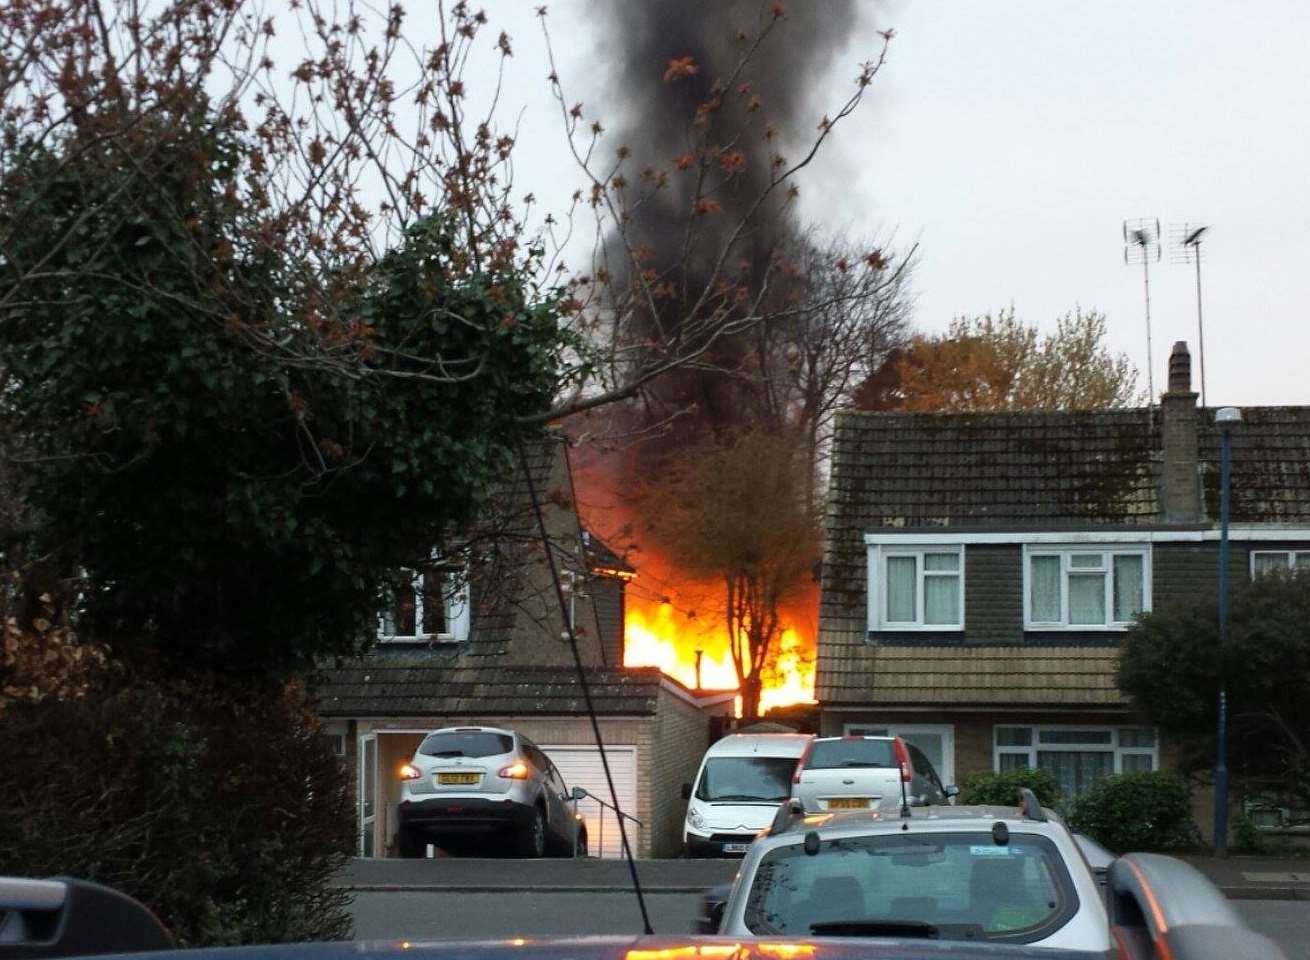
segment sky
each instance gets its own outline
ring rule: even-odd
[[[1111,348],[1128,353],[1146,381],[1147,351],[1142,268],[1123,261],[1122,221],[1158,217],[1166,239],[1163,260],[1150,266],[1155,392],[1161,392],[1172,342],[1188,340],[1199,390],[1195,267],[1174,263],[1168,242],[1177,224],[1207,224],[1202,266],[1207,402],[1211,405],[1310,404],[1310,172],[1310,3],[1266,0],[1241,5],[1213,0],[892,0],[861,0],[846,50],[834,52],[832,73],[815,88],[815,120],[847,93],[858,63],[877,51],[880,29],[896,29],[889,57],[866,102],[800,181],[804,220],[855,235],[894,235],[899,246],[920,243],[914,323],[923,332],[943,331],[954,316],[1014,307],[1021,318],[1046,330],[1075,306],[1106,313]],[[493,23],[516,38],[506,105],[522,109],[517,151],[520,183],[558,209],[578,180],[566,161],[560,121],[547,94],[545,47],[531,3],[503,0],[488,7]],[[561,0],[548,9],[565,96],[583,101],[589,115],[612,116],[619,105],[608,80],[613,57],[592,15],[606,0]]]

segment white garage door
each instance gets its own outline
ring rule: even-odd
[[[580,786],[608,803],[612,802],[599,751],[594,747],[541,745],[542,749],[556,765],[568,787]],[[587,828],[590,855],[617,858],[621,856],[621,839],[614,811],[603,807],[595,800],[587,798],[578,802],[578,812],[583,815]],[[637,795],[637,760],[635,746],[607,746],[606,751],[621,809],[630,817],[636,817]],[[628,839],[635,855],[637,849],[638,828],[632,820],[626,820]]]

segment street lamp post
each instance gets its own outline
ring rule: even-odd
[[[1227,716],[1228,710],[1224,661],[1227,637],[1229,588],[1228,584],[1231,451],[1231,428],[1241,422],[1241,411],[1233,406],[1216,411],[1215,420],[1221,431],[1219,594],[1219,672],[1217,745],[1214,775],[1214,852],[1217,857],[1227,857],[1228,809]]]

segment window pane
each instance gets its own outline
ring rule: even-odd
[[[888,768],[896,766],[893,742],[889,739],[882,740],[838,738],[814,741],[806,766],[815,769],[862,768]]]
[[[1000,753],[998,756],[1000,772],[1006,772],[1021,769],[1027,769],[1029,765],[1027,753]]]
[[[423,595],[423,605],[421,630],[422,634],[446,634],[450,633],[447,612],[446,577],[437,571],[426,571],[423,575],[422,583]]]
[[[1105,574],[1071,574],[1068,579],[1069,587],[1069,624],[1104,624],[1106,620],[1104,588],[1105,584]]]
[[[996,727],[996,742],[998,746],[1029,746],[1032,742],[1032,727]]]
[[[1114,621],[1125,622],[1129,621],[1144,608],[1144,558],[1140,556],[1121,555],[1114,557]]]
[[[1153,771],[1152,754],[1136,754],[1126,753],[1121,756],[1121,769],[1123,773],[1134,773],[1149,772]]]
[[[1032,622],[1060,622],[1060,558],[1053,556],[1036,556],[1031,558],[1030,567],[1031,581],[1030,611]]]
[[[1100,779],[1114,773],[1114,754],[1110,751],[1038,751],[1038,767],[1051,773],[1058,782],[1063,796],[1068,799],[1079,796]]]
[[[1289,568],[1288,555],[1284,553],[1254,553],[1254,571],[1257,576],[1276,570],[1285,571]]]
[[[416,624],[416,594],[410,574],[406,571],[396,584],[396,592],[389,618],[392,634],[396,636],[414,636]]]
[[[916,582],[916,558],[892,556],[887,559],[886,608],[886,617],[889,622],[913,622],[916,618],[915,586]]]
[[[1154,728],[1148,727],[1121,727],[1119,731],[1119,746],[1124,747],[1153,747],[1156,741]]]
[[[960,581],[958,575],[952,576],[927,576],[924,581],[925,601],[925,620],[926,624],[945,625],[958,625],[960,621],[960,607],[959,603]]]
[[[1103,556],[1100,554],[1080,554],[1076,553],[1069,556],[1069,564],[1071,568],[1084,569],[1103,569]]]
[[[1043,729],[1040,733],[1040,743],[1045,744],[1104,744],[1108,746],[1113,746],[1112,731],[1105,729]]]
[[[1300,568],[1310,567],[1310,552],[1298,552],[1293,555],[1294,566]]]
[[[955,553],[929,553],[924,555],[925,571],[959,571],[959,555]]]

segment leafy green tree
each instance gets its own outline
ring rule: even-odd
[[[1217,696],[1221,682],[1227,687],[1230,709],[1230,765],[1254,790],[1282,796],[1293,809],[1310,809],[1310,644],[1310,574],[1289,575],[1268,572],[1233,596],[1227,641],[1220,649],[1216,601],[1193,601],[1162,607],[1142,616],[1124,640],[1117,683],[1159,727],[1184,737],[1191,751],[1182,758],[1185,769],[1208,769],[1213,760],[1214,737],[1217,721]]]
[[[286,252],[253,244],[232,189],[248,145],[216,118],[202,116],[167,133],[140,128],[143,139],[182,132],[175,145],[117,139],[105,145],[74,136],[31,151],[0,194],[0,216],[29,218],[31,229],[14,231],[0,276],[22,288],[6,307],[0,362],[11,378],[3,413],[23,441],[28,500],[42,518],[29,555],[53,556],[80,579],[80,632],[121,652],[146,649],[182,665],[255,675],[278,674],[307,664],[315,654],[350,651],[367,635],[390,569],[416,563],[470,519],[482,493],[512,467],[515,444],[535,431],[523,419],[550,407],[566,338],[552,300],[531,297],[521,272],[467,274],[451,262],[460,249],[441,217],[420,221],[362,279],[339,278],[338,313],[350,306],[348,326],[321,315],[295,280],[306,265]],[[433,356],[455,357],[433,375]]]

